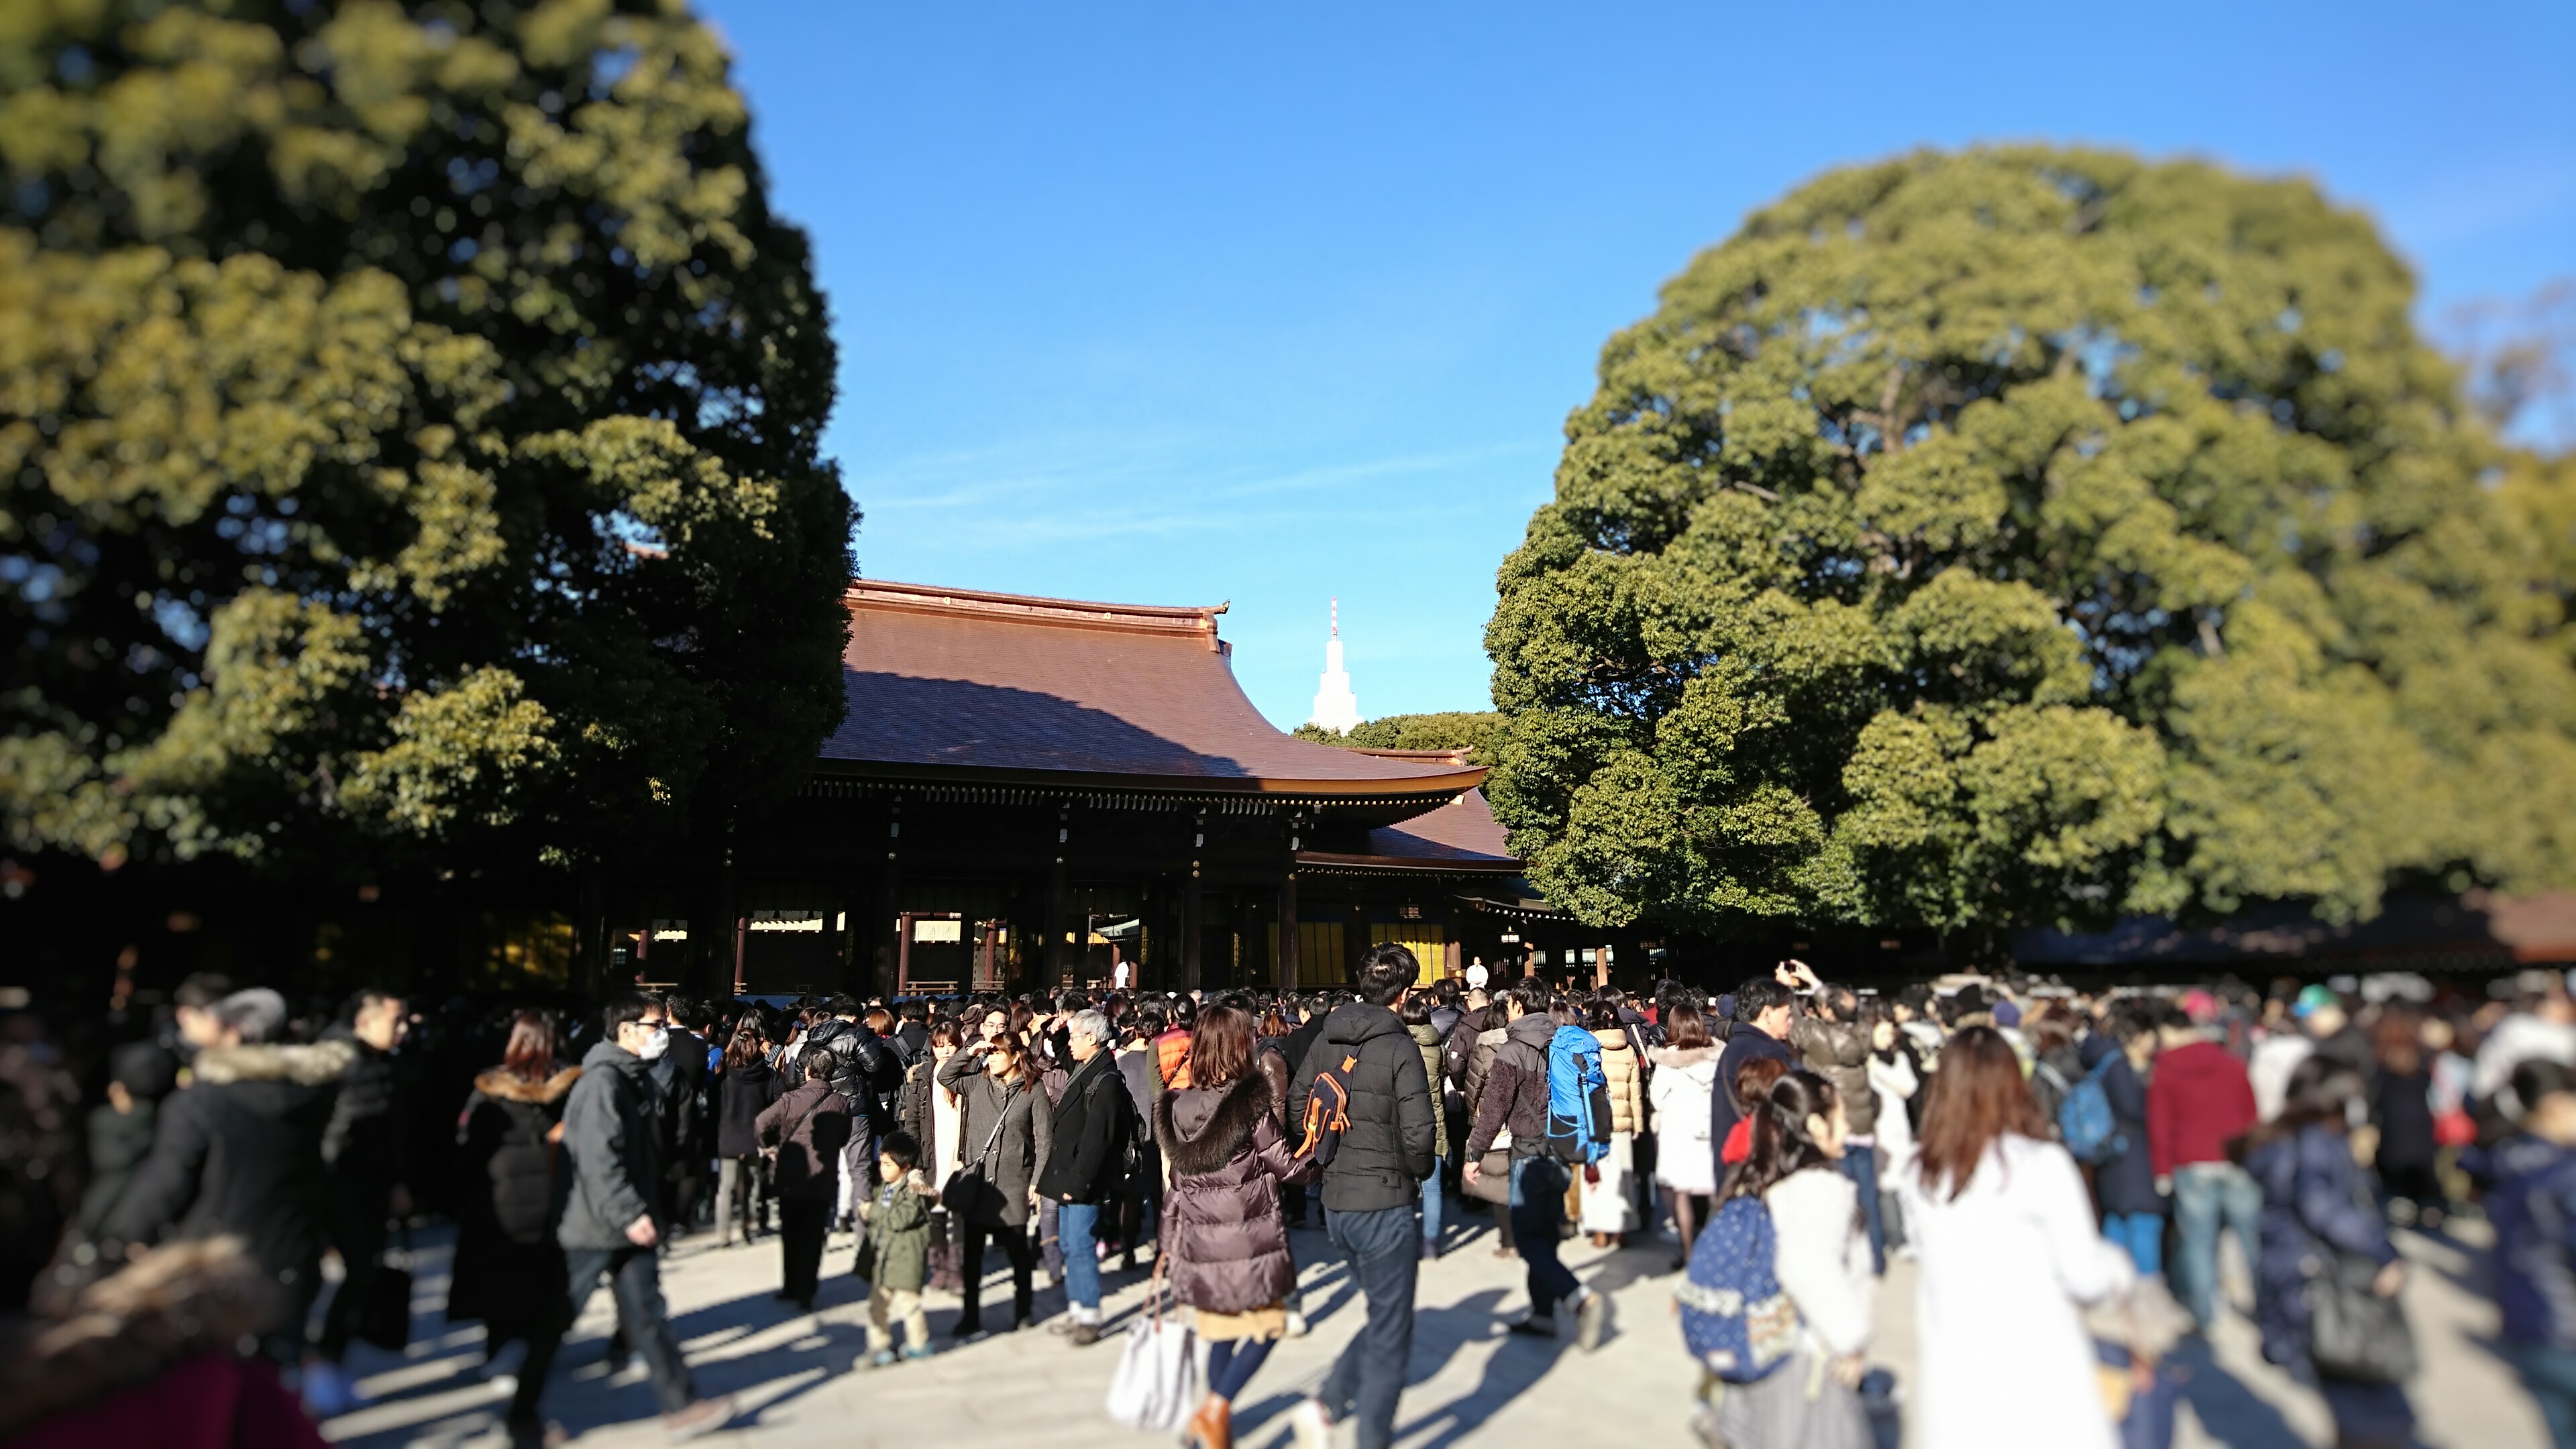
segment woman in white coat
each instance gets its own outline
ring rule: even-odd
[[[1922,1449],[2116,1449],[2117,1437],[2097,1386],[2093,1348],[2078,1307],[2127,1294],[2135,1281],[2128,1255],[2100,1236],[2074,1159],[2048,1136],[2013,1049],[1998,1032],[1983,1026],[1962,1030],[1945,1046],[1932,1079],[1912,1158],[1894,1174],[1918,1260],[1919,1392],[1912,1441]]]
[[[1682,1239],[1674,1270],[1686,1264],[1699,1226],[1705,1222],[1716,1186],[1716,1155],[1711,1140],[1711,1097],[1719,1053],[1699,1008],[1687,1002],[1668,1007],[1662,1022],[1667,1042],[1648,1053],[1654,1067],[1649,1084],[1651,1115],[1659,1129],[1655,1176]]]

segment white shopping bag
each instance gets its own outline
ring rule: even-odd
[[[1164,1319],[1159,1288],[1162,1265],[1158,1255],[1155,1285],[1149,1289],[1151,1311],[1126,1328],[1123,1350],[1106,1395],[1105,1408],[1112,1420],[1134,1429],[1160,1433],[1175,1433],[1188,1419],[1203,1394],[1195,1331],[1177,1321]]]

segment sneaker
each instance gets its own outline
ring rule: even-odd
[[[901,1357],[907,1361],[915,1361],[927,1359],[933,1356],[933,1350],[926,1344],[907,1346],[902,1352]]]
[[[1067,1334],[1068,1342],[1075,1347],[1087,1347],[1097,1343],[1101,1337],[1100,1326],[1095,1323],[1085,1322],[1074,1325]]]
[[[1291,1432],[1295,1449],[1331,1449],[1334,1421],[1318,1399],[1308,1397],[1300,1400],[1292,1409],[1290,1416]]]
[[[897,1354],[891,1347],[875,1351],[854,1367],[886,1368],[897,1363]]]
[[[362,1406],[364,1400],[343,1368],[327,1360],[317,1359],[305,1367],[302,1379],[302,1400],[308,1412],[316,1419],[327,1419],[351,1412]]]
[[[1606,1324],[1608,1301],[1604,1294],[1596,1291],[1587,1294],[1576,1310],[1578,1347],[1587,1353],[1597,1352],[1602,1342]]]
[[[1051,1319],[1046,1326],[1046,1330],[1050,1335],[1062,1336],[1073,1332],[1077,1325],[1071,1314],[1067,1313]]]
[[[667,1437],[673,1442],[682,1442],[697,1438],[720,1429],[732,1419],[735,1405],[730,1394],[710,1399],[702,1399],[675,1413],[662,1416]]]
[[[1556,1326],[1552,1316],[1543,1318],[1534,1314],[1508,1324],[1507,1328],[1510,1333],[1529,1337],[1553,1340],[1558,1336]]]
[[[1294,1338],[1301,1338],[1309,1334],[1309,1324],[1302,1311],[1292,1310],[1286,1316],[1286,1336]]]

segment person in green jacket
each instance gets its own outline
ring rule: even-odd
[[[922,1300],[931,1236],[931,1206],[936,1193],[918,1169],[920,1145],[909,1133],[897,1129],[882,1140],[878,1161],[880,1187],[873,1200],[859,1207],[867,1238],[868,1276],[872,1282],[868,1331],[869,1353],[862,1366],[886,1367],[897,1361],[892,1329],[895,1318],[901,1318],[906,1342],[902,1358],[923,1359],[932,1353]]]

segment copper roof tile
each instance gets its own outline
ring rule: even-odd
[[[1228,647],[1216,634],[1222,607],[1121,606],[860,579],[845,594],[851,629],[843,660],[848,715],[821,749],[822,760],[932,778],[1182,785],[1195,789],[1363,797],[1465,792],[1480,783],[1485,771],[1453,758],[1385,758],[1313,743],[1278,731],[1250,704],[1231,672]]]

